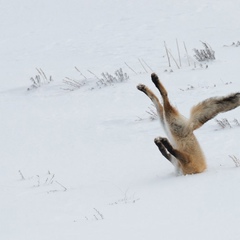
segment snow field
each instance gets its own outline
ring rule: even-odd
[[[0,142],[2,147],[0,163],[0,237],[5,240],[92,239],[227,239],[239,239],[240,233],[238,224],[240,216],[239,170],[229,155],[240,158],[239,141],[240,128],[233,119],[240,121],[240,108],[220,115],[195,132],[207,158],[208,169],[202,174],[190,176],[176,176],[170,163],[161,156],[153,142],[154,137],[165,135],[157,120],[151,121],[148,112],[151,102],[135,88],[138,83],[146,84],[157,93],[150,79],[150,68],[147,74],[139,62],[142,58],[157,73],[168,91],[171,102],[187,117],[193,105],[209,97],[220,96],[239,91],[239,48],[223,46],[238,41],[239,24],[237,20],[239,15],[238,1],[200,1],[116,1],[33,1],[25,0],[20,3],[3,0],[0,12],[0,25],[2,36],[0,47],[1,56],[0,91],[1,133]],[[96,85],[97,80],[88,70],[100,76],[102,72],[112,73],[120,67],[130,76],[130,80],[99,89]],[[208,42],[216,52],[216,60],[194,68],[193,48],[202,48],[199,40]],[[32,83],[28,80],[37,74],[36,67],[53,76],[54,81],[37,89],[26,91]],[[83,79],[75,68],[76,65],[87,77],[87,85],[73,92],[64,90],[63,78]],[[182,67],[178,70],[174,61],[169,69],[164,47],[164,40],[177,60],[176,37],[180,45]],[[216,120],[228,119],[232,127],[221,128]],[[183,40],[186,44],[191,60],[190,67],[183,47]],[[126,61],[139,74],[134,74],[126,65]]]

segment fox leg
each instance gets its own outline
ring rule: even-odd
[[[166,102],[167,99],[167,95],[168,95],[166,90],[160,81],[158,77],[155,73],[152,73],[151,76],[153,82],[160,92],[161,96],[162,96],[164,100],[164,97]]]
[[[146,86],[142,84],[140,84],[137,86],[138,90],[139,90],[146,94],[151,100],[156,108],[158,114],[160,118],[161,123],[164,125],[164,120],[163,107],[159,101],[159,100],[153,92]]]
[[[172,106],[169,100],[167,91],[166,90],[160,81],[158,77],[155,73],[152,73],[151,76],[152,80],[156,87],[159,91],[162,97],[163,101],[163,107],[164,117],[168,125],[169,129],[173,135],[180,137],[187,136],[185,135],[189,134],[189,130],[186,126],[186,124],[184,120],[184,117],[181,117],[181,115],[176,108]]]
[[[183,153],[182,152],[178,150],[173,148],[173,147],[170,143],[167,138],[163,138],[159,137],[157,138],[155,138],[154,142],[158,147],[160,151],[163,155],[165,157],[170,161],[171,161],[171,155],[175,157],[177,159],[183,164],[185,164],[189,163],[188,156],[187,154]],[[171,154],[167,154],[166,150],[167,148],[167,151]]]
[[[161,142],[160,140],[159,142],[159,138],[155,138],[154,141],[157,146],[159,150],[165,158],[171,162],[171,155],[168,153],[167,152],[165,147]]]
[[[155,73],[152,73],[151,76],[152,80],[156,87],[159,91],[163,99],[163,105],[165,113],[166,118],[170,120],[170,119],[174,114],[174,116],[179,114],[177,110],[171,105],[168,98],[168,94],[166,90],[160,81],[158,77]]]

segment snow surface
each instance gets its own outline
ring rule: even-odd
[[[1,145],[0,174],[0,238],[4,240],[27,240],[122,239],[154,240],[159,239],[224,239],[234,240],[240,238],[240,170],[229,156],[240,158],[239,136],[240,128],[234,120],[240,121],[240,108],[220,115],[195,132],[207,158],[208,168],[202,175],[176,176],[172,165],[163,158],[154,144],[153,138],[165,135],[158,121],[152,121],[147,111],[152,108],[150,101],[135,88],[138,83],[145,83],[155,91],[150,79],[151,70],[145,65],[146,72],[139,61],[147,63],[161,78],[169,93],[170,101],[187,117],[191,106],[209,97],[225,95],[240,90],[240,48],[228,45],[239,40],[239,21],[240,8],[239,1],[175,0],[164,1],[156,0],[97,0],[60,0],[24,0],[20,1],[2,0],[0,11],[0,27],[1,31],[0,48],[0,79]],[[88,70],[100,77],[102,72],[114,73],[119,67],[130,76],[130,80],[99,88],[97,84],[98,80]],[[200,65],[194,58],[193,48],[202,49],[201,40],[209,43],[215,52],[217,60]],[[55,81],[27,92],[31,84],[30,78],[38,74],[36,68],[42,68],[47,76],[51,75]],[[176,38],[179,44],[182,66],[179,70],[172,59],[172,68],[169,67],[164,46],[164,40],[178,62]],[[68,86],[62,82],[66,77],[87,83],[75,91],[62,90]],[[232,127],[221,128],[216,120],[228,119]],[[185,42],[191,62],[189,67],[183,42]],[[76,71],[75,66],[86,76],[87,80]],[[138,73],[136,75],[125,63]]]

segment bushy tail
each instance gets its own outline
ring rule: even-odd
[[[237,92],[224,97],[214,97],[207,99],[202,102],[201,102],[192,108],[189,123],[192,128],[192,130],[194,130],[200,127],[209,120],[213,118],[220,113],[229,111],[239,106],[240,106],[240,92]]]

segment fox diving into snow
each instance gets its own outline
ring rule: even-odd
[[[190,118],[188,119],[181,115],[175,107],[173,107],[169,101],[168,94],[166,90],[156,74],[152,73],[151,77],[153,82],[160,93],[163,101],[162,105],[159,100],[153,92],[146,86],[142,84],[138,84],[137,88],[148,96],[155,106],[162,125],[167,134],[170,138],[171,142],[166,138],[158,137],[154,139],[154,141],[162,155],[175,166],[177,173],[186,175],[189,174],[202,173],[206,168],[206,163],[204,155],[198,142],[193,132],[195,130],[199,128],[210,119],[214,118],[217,114],[228,111],[240,106],[240,92],[235,93],[222,97],[215,97],[209,98],[201,102],[192,108]]]

